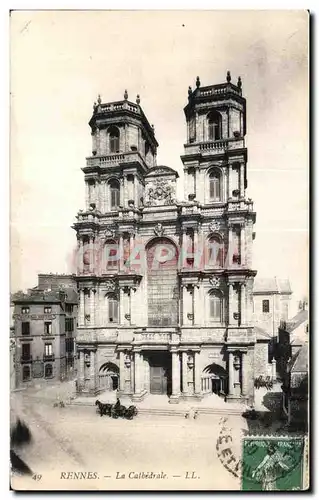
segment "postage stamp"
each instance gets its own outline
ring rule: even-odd
[[[271,436],[251,436],[243,439],[242,466],[242,490],[251,491],[277,491],[302,490],[305,488],[304,479],[304,438],[287,436],[283,437]]]

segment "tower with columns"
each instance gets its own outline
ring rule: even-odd
[[[222,398],[228,400],[253,401],[255,368],[254,363],[255,336],[252,323],[252,292],[255,273],[252,269],[253,226],[255,219],[252,201],[246,198],[247,177],[246,122],[246,105],[240,78],[234,86],[229,72],[225,83],[202,87],[198,76],[195,90],[188,89],[188,103],[185,108],[187,136],[182,157],[185,195],[183,202],[176,199],[177,172],[166,166],[156,166],[157,144],[153,125],[149,124],[137,96],[136,103],[130,102],[126,90],[122,101],[103,104],[100,97],[94,107],[90,125],[92,137],[92,153],[83,169],[86,188],[86,207],[77,214],[74,226],[78,240],[77,263],[77,279],[80,296],[77,345],[78,359],[78,392],[92,394],[113,389],[138,401],[150,394],[167,394],[171,403],[178,403],[181,399]]]

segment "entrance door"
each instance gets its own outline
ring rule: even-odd
[[[166,394],[167,392],[167,374],[165,368],[161,366],[150,366],[150,390],[151,394]]]
[[[170,390],[171,366],[171,356],[167,353],[153,353],[148,355],[150,370],[150,394],[169,394]]]
[[[221,391],[221,380],[218,378],[213,378],[212,381],[212,392],[219,395]]]

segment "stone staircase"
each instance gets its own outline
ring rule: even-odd
[[[133,404],[137,407],[139,415],[148,416],[162,416],[160,417],[170,416],[185,417],[188,413],[193,419],[196,411],[198,416],[203,415],[241,415],[246,409],[245,405],[230,403],[225,402],[216,396],[210,397],[198,402],[192,401],[181,401],[177,404],[170,404],[167,397],[150,395],[143,401],[135,403],[126,397],[120,398],[122,405],[129,406]],[[67,404],[81,406],[95,406],[96,397],[79,397],[65,403]],[[111,402],[107,394],[98,396],[102,402]]]

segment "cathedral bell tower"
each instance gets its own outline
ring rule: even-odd
[[[246,198],[247,178],[247,150],[245,146],[246,124],[246,101],[242,94],[242,82],[239,76],[236,85],[232,83],[230,73],[228,70],[225,83],[203,86],[197,76],[195,90],[188,88],[188,103],[184,109],[187,129],[187,137],[182,158],[184,169],[184,185],[185,199],[189,205],[193,205],[200,214],[200,221],[195,228],[196,240],[208,257],[197,271],[198,286],[204,288],[209,299],[209,323],[215,325],[210,334],[212,338],[225,325],[225,348],[227,363],[227,371],[228,399],[249,399],[254,390],[252,381],[249,377],[254,365],[254,347],[255,340],[252,322],[252,298],[253,282],[256,271],[252,271],[252,245],[254,236],[253,229],[255,214],[252,201]],[[184,221],[181,230],[187,234],[187,228]]]

